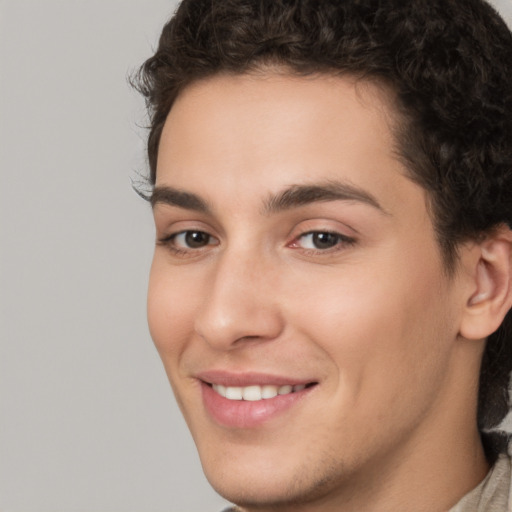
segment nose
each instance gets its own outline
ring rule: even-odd
[[[239,252],[220,256],[212,265],[209,275],[204,297],[195,319],[195,329],[197,334],[216,350],[230,350],[247,345],[247,341],[258,342],[267,341],[277,338],[283,329],[283,321],[275,294],[276,272],[268,262],[264,264],[264,259]]]

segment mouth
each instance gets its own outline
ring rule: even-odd
[[[203,404],[208,415],[214,422],[224,427],[239,429],[248,429],[269,427],[277,425],[271,421],[283,418],[304,406],[304,401],[318,385],[317,381],[300,380],[261,374],[231,374],[213,371],[201,375],[199,379],[201,386]]]
[[[229,400],[239,401],[243,400],[252,402],[272,399],[276,397],[300,392],[305,389],[315,386],[315,381],[307,384],[285,385],[275,385],[271,384],[242,386],[226,386],[221,384],[209,383],[205,383],[209,386],[219,395]]]

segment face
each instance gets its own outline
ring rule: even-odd
[[[219,76],[189,86],[174,104],[164,127],[159,150],[156,187],[153,199],[157,239],[150,280],[148,307],[150,330],[180,406],[198,448],[204,470],[212,485],[225,497],[241,505],[325,503],[347,488],[356,489],[362,482],[392,466],[398,458],[419,448],[426,436],[431,444],[442,428],[443,412],[453,395],[447,376],[452,363],[459,311],[456,279],[447,280],[422,188],[411,182],[395,155],[387,93],[374,85],[343,78],[322,76],[303,78],[270,73],[262,75]]]

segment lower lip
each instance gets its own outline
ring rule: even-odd
[[[205,407],[210,416],[219,424],[226,427],[246,429],[257,427],[274,418],[284,413],[303,399],[316,386],[308,387],[300,391],[278,396],[268,399],[263,399],[258,401],[230,400],[223,397],[213,390],[211,386],[203,382],[201,383],[203,402]]]

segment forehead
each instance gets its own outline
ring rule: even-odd
[[[274,71],[260,72],[251,74],[239,75],[219,75],[194,83],[186,88],[177,99],[167,118],[160,141],[156,183],[169,179],[193,178],[195,170],[205,174],[214,167],[218,177],[229,174],[232,180],[234,168],[246,179],[256,174],[270,178],[269,170],[273,176],[285,179],[290,167],[313,178],[328,169],[343,172],[345,167],[355,167],[356,152],[350,150],[358,146],[362,149],[357,156],[367,160],[395,158],[395,150],[393,97],[389,89],[383,85],[348,76],[314,75],[304,77]],[[367,166],[376,165],[372,160]],[[403,170],[396,161],[396,168]]]
[[[211,122],[222,123],[227,128],[245,122],[248,114],[253,129],[261,128],[263,122],[267,130],[276,127],[277,123],[282,123],[281,127],[285,127],[285,121],[303,120],[314,111],[317,122],[331,121],[342,112],[344,118],[355,117],[359,123],[369,122],[373,124],[377,122],[392,130],[398,116],[394,109],[395,94],[389,86],[376,80],[367,80],[348,75],[314,74],[303,76],[277,69],[265,69],[245,74],[229,74],[225,73],[194,82],[186,87],[177,97],[165,123],[164,130],[168,132],[177,122],[181,131],[191,123],[194,124],[194,131],[206,129]],[[208,119],[210,123],[198,125],[195,121]],[[322,118],[322,114],[329,113],[328,118]]]

